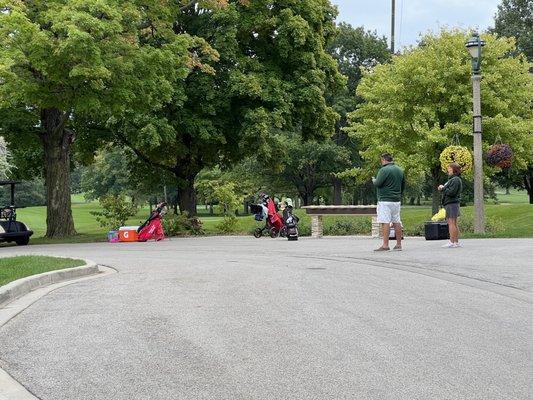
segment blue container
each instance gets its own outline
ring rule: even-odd
[[[108,241],[108,242],[113,243],[115,243],[119,242],[119,232],[117,231],[109,231],[107,235]]]

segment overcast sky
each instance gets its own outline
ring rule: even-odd
[[[396,48],[416,44],[419,34],[429,30],[438,31],[440,27],[450,27],[473,28],[483,30],[493,25],[493,17],[501,0],[396,0]],[[347,22],[355,26],[364,26],[368,29],[374,30],[390,39],[391,0],[330,0],[339,7],[339,15],[338,20]]]

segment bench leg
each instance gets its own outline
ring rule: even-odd
[[[312,237],[315,238],[321,238],[323,235],[323,219],[322,215],[313,215],[311,218],[311,223]]]
[[[375,238],[379,238],[381,235],[381,223],[380,225],[377,221],[377,216],[372,216],[372,237]]]

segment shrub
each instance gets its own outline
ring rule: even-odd
[[[486,233],[491,234],[495,234],[504,231],[504,226],[503,222],[499,219],[491,217],[486,217]],[[462,234],[470,234],[474,233],[474,223],[473,216],[466,215],[459,218],[459,228]],[[411,227],[404,227],[405,235],[408,236],[425,236],[425,223],[421,223]]]
[[[216,229],[220,232],[224,234],[234,233],[237,229],[237,227],[238,219],[233,215],[225,215],[222,220],[221,222],[216,225]]]
[[[30,181],[24,181],[16,187],[15,204],[20,207],[24,207],[41,206],[46,205],[46,198],[44,184],[41,179],[35,179]],[[5,186],[2,191],[0,187],[0,205],[8,205],[10,202],[10,190],[9,186]]]
[[[486,217],[485,224],[485,232],[489,234],[493,234],[501,232],[504,230],[504,224],[500,219],[492,217]],[[459,228],[462,233],[474,233],[474,220],[473,216],[467,215],[469,216],[463,216],[459,218]]]
[[[421,223],[413,226],[404,226],[404,236],[424,236],[425,234],[425,223]]]
[[[198,236],[204,234],[202,223],[199,219],[194,217],[190,217],[188,213],[178,214],[170,213],[165,215],[162,221],[163,229],[165,230],[165,234],[169,236],[192,235]]]
[[[101,226],[110,229],[117,229],[125,224],[128,219],[136,215],[137,211],[136,205],[126,200],[125,196],[105,196],[99,199],[99,202],[102,208],[102,211],[93,211],[89,213],[94,215]]]
[[[324,227],[324,235],[339,236],[358,235],[362,234],[369,235],[372,229],[372,222],[368,219],[352,219],[350,220],[336,220],[332,225]]]

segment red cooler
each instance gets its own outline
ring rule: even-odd
[[[119,242],[137,242],[138,240],[138,236],[137,229],[140,227],[136,226],[131,226],[127,227],[123,227],[119,228]]]

